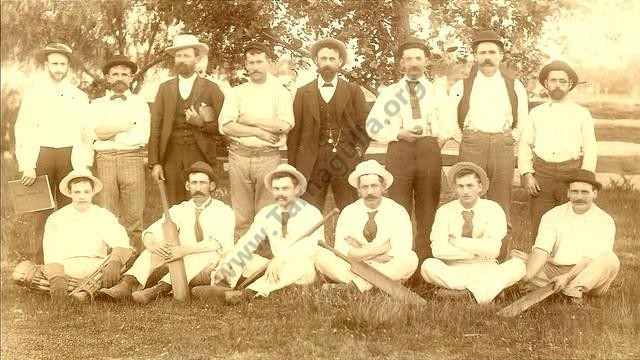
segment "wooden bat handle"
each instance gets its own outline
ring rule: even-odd
[[[163,180],[158,180],[157,182],[159,190],[161,201],[161,202],[165,216],[166,221],[168,221],[172,222],[168,211],[169,207],[168,201],[166,193],[166,188],[165,184]]]

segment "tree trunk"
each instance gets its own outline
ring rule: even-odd
[[[405,39],[411,35],[411,31],[409,21],[409,0],[393,0],[394,17],[393,15],[392,20],[391,32],[393,37],[398,44]]]

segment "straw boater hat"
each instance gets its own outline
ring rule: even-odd
[[[425,53],[428,58],[430,54],[430,50],[425,41],[422,40],[416,37],[409,37],[398,47],[396,57],[398,58],[402,58],[403,51],[408,48],[418,48],[422,49]]]
[[[209,52],[209,47],[205,44],[200,42],[196,36],[191,34],[182,34],[176,36],[171,47],[166,48],[166,52],[173,56],[179,50],[187,48],[195,48],[200,50],[200,56],[205,55]]]
[[[288,164],[282,163],[277,166],[274,170],[265,175],[264,180],[264,184],[266,188],[270,191],[272,191],[272,181],[275,174],[280,173],[287,173],[292,175],[298,180],[298,184],[301,188],[299,195],[302,195],[306,190],[307,185],[307,181],[303,174],[299,172],[296,168]]]
[[[43,62],[47,60],[48,54],[54,53],[58,53],[66,56],[69,60],[70,63],[75,60],[72,49],[68,45],[61,43],[50,43],[38,54],[38,58]]]
[[[480,167],[474,163],[470,162],[459,162],[452,166],[447,174],[447,178],[448,184],[451,190],[454,190],[456,187],[455,178],[456,174],[462,170],[471,170],[477,174],[480,179],[482,186],[482,190],[480,196],[485,195],[489,187],[489,180],[487,176],[485,171]]]
[[[134,74],[137,72],[138,68],[135,62],[131,61],[127,56],[123,55],[114,55],[102,68],[103,74],[107,74],[112,67],[119,65],[123,65],[131,69],[131,73]]]
[[[496,32],[489,30],[484,30],[486,31],[481,31],[477,33],[473,40],[471,45],[474,50],[480,43],[487,42],[492,42],[500,46],[504,51],[504,44],[501,39],[501,38]]]
[[[345,64],[347,60],[347,51],[344,43],[336,39],[332,38],[326,38],[316,41],[312,46],[310,52],[312,59],[315,59],[319,50],[326,47],[333,48],[337,48],[339,53],[340,57]]]
[[[207,175],[211,181],[217,184],[217,178],[215,175],[213,168],[208,164],[202,161],[198,161],[194,163],[187,169],[186,170],[186,174],[187,176],[192,173],[203,173]]]
[[[81,178],[87,178],[91,180],[93,184],[93,196],[101,191],[103,187],[103,183],[99,179],[92,175],[91,171],[87,169],[77,169],[73,170],[62,179],[59,185],[59,189],[62,194],[68,197],[71,197],[69,186],[69,182],[74,179]]]
[[[379,163],[375,160],[368,160],[362,162],[357,165],[355,170],[349,175],[348,180],[349,184],[355,188],[358,188],[358,180],[361,176],[366,175],[373,174],[381,176],[385,182],[385,190],[389,188],[393,182],[393,175],[388,171]]]
[[[595,173],[585,169],[578,168],[571,171],[568,175],[563,181],[568,185],[574,182],[581,182],[588,183],[594,186],[600,191],[602,184],[596,180]]]
[[[543,87],[546,87],[544,83],[547,79],[549,72],[554,71],[564,71],[572,82],[571,88],[568,90],[573,90],[577,86],[578,80],[578,76],[576,72],[565,62],[556,60],[544,66],[541,70],[538,79],[540,83]]]

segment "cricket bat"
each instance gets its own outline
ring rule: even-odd
[[[320,242],[319,245],[324,248],[332,252],[338,257],[350,264],[350,270],[354,273],[392,297],[410,304],[423,305],[427,304],[426,300],[402,285],[398,282],[391,279],[373,267],[363,261],[355,260],[349,258],[333,248],[329,246],[324,242]]]
[[[525,311],[532,306],[542,301],[551,295],[555,293],[553,286],[553,282],[543,287],[535,290],[521,297],[516,301],[500,310],[497,314],[503,317],[514,317],[520,314]]]
[[[190,302],[191,293],[188,284],[184,262],[183,258],[167,263],[169,270],[173,294],[174,299],[183,302]],[[177,226],[172,220],[170,216],[168,203],[164,181],[159,180],[158,185],[165,218],[162,227],[165,242],[170,245],[180,245],[180,243]]]

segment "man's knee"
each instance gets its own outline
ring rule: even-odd
[[[427,258],[422,264],[420,271],[422,276],[424,280],[428,282],[432,282],[432,278],[434,273],[438,271],[438,269],[444,264],[441,260],[434,258]]]

